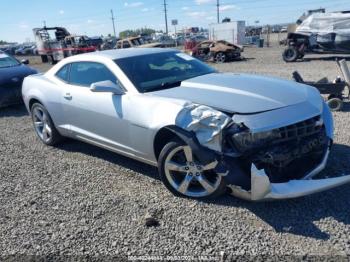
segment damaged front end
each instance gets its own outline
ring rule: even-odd
[[[270,116],[270,122],[266,121],[268,128],[254,128],[254,124],[246,127],[244,119],[249,124],[254,116],[250,115],[234,117],[205,106],[189,105],[178,116],[176,125],[194,134],[196,138],[191,147],[194,153],[200,160],[208,163],[215,157],[217,164],[215,171],[223,176],[233,195],[248,200],[255,201],[273,199],[285,199],[299,197],[326,190],[350,182],[350,176],[312,180],[313,177],[325,168],[333,140],[333,120],[328,107],[324,104],[322,113],[300,121],[292,120],[293,124],[278,126],[283,121],[284,115],[279,113],[275,114],[270,112],[266,113]],[[277,127],[271,128],[270,124],[275,121]],[[262,120],[267,116],[261,113]],[[199,146],[193,146],[196,142]]]

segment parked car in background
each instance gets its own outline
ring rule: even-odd
[[[139,35],[142,39],[144,43],[151,43],[153,39],[151,35],[143,33]]]
[[[5,107],[10,105],[17,104],[22,102],[22,96],[21,92],[22,84],[24,77],[29,75],[36,74],[37,71],[25,65],[29,63],[28,60],[23,60],[20,62],[13,57],[5,53],[0,51],[0,107]]]
[[[283,26],[280,31],[280,33],[287,33],[288,31],[288,30],[287,26]]]
[[[208,40],[208,37],[207,37],[203,35],[194,35],[196,36],[192,36],[191,39],[192,40],[198,43],[201,42]]]
[[[98,46],[99,40],[93,41],[87,36],[85,35],[69,35],[64,38],[63,43],[65,47],[63,50],[64,52],[65,57],[69,56],[83,53],[88,52],[93,52],[97,50]]]
[[[14,44],[5,44],[7,45],[3,45],[0,47],[0,51],[4,52],[10,55],[15,55],[16,48],[17,50],[19,46],[20,45]]]
[[[120,38],[112,37],[107,37],[109,38],[105,38],[103,44],[101,46],[101,50],[107,50],[114,49],[116,46],[116,44],[119,39]]]
[[[163,45],[161,46],[168,47],[174,47],[176,44],[175,40],[170,37],[170,36],[165,35],[161,35],[156,38],[156,42],[160,43]]]
[[[38,51],[36,45],[21,45],[23,46],[19,46],[15,51],[15,55],[23,56],[26,55],[37,55],[38,53]]]
[[[149,48],[160,47],[164,47],[164,45],[163,44],[158,42],[152,43],[145,43],[142,38],[143,37],[129,37],[131,38],[127,38],[117,41],[115,49],[122,49],[134,47],[141,48]]]
[[[208,40],[209,41],[204,41],[198,44],[192,49],[191,54],[195,57],[204,61],[211,61],[219,63],[223,63],[228,61],[237,60],[241,59],[241,53],[243,50],[242,46],[235,45],[223,40],[218,41],[214,41]]]
[[[134,48],[130,49],[104,51],[74,56],[65,59],[44,74],[25,77],[22,91],[25,104],[31,115],[35,132],[40,140],[47,145],[55,145],[61,141],[62,136],[74,138],[124,155],[158,167],[160,177],[165,186],[175,195],[199,199],[212,198],[225,193],[228,187],[233,195],[249,200],[281,199],[298,197],[328,189],[350,182],[350,176],[312,180],[325,166],[332,146],[333,136],[333,120],[331,112],[318,91],[313,87],[291,81],[254,75],[225,73],[220,73],[197,59],[176,50],[152,48]]]
[[[185,41],[185,38],[182,36],[178,36],[174,38],[175,41],[177,45],[184,45]]]
[[[103,39],[101,37],[97,36],[93,37],[88,37],[88,45],[91,46],[95,47],[97,50],[101,50],[102,49]]]

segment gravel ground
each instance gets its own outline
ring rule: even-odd
[[[335,256],[350,256],[350,186],[346,185],[326,192],[294,200],[259,203],[252,203],[226,196],[211,202],[203,202],[173,197],[163,186],[157,177],[157,169],[81,142],[69,141],[58,147],[45,147],[35,136],[30,119],[24,108],[20,106],[0,110],[0,207],[0,255],[72,256],[77,259],[89,257],[104,258],[149,255],[166,255],[190,256],[185,258],[196,258],[201,255],[213,256],[205,258],[234,257],[252,259],[256,256],[267,258],[278,256],[283,259],[287,255],[300,258],[326,259]],[[216,66],[222,71],[247,72],[290,78],[293,71],[297,70],[307,79],[314,80],[326,76],[332,79],[339,74],[335,65],[328,56],[319,57],[315,56],[308,57],[306,62],[286,64],[281,59],[281,49],[276,47],[267,49],[247,48],[244,54],[248,60]],[[331,176],[350,172],[350,122],[348,121],[350,106],[346,105],[344,112],[335,113],[335,143],[328,166],[321,176]],[[43,70],[49,68],[33,62],[33,66]],[[146,227],[146,223],[152,223],[152,218],[155,226]]]

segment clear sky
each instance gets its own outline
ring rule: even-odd
[[[106,35],[113,32],[110,12],[111,8],[115,12],[117,33],[122,30],[146,27],[165,30],[163,0],[36,0],[18,0],[14,1],[0,1],[0,40],[23,42],[28,39],[33,40],[32,28],[42,26],[44,20],[48,26],[65,26],[71,33],[93,36],[98,35]],[[257,20],[262,24],[270,24],[294,22],[305,10],[323,7],[329,11],[350,10],[350,0],[220,0],[220,18],[229,17],[233,20],[245,20],[250,26]],[[171,19],[178,19],[179,23],[178,28],[193,26],[205,27],[216,21],[216,0],[166,0],[168,11],[169,30],[172,32]]]

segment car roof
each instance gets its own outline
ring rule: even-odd
[[[82,56],[91,58],[96,57],[102,57],[107,58],[113,60],[130,57],[132,57],[144,55],[161,53],[172,52],[179,52],[179,50],[167,48],[128,48],[124,49],[117,49],[101,51],[96,51],[96,52],[80,54],[72,57],[79,58],[77,57],[82,57]]]

